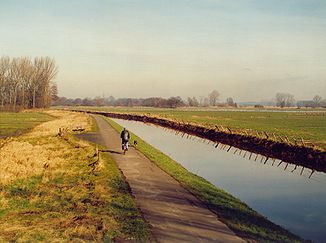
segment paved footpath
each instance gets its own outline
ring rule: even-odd
[[[111,152],[112,156],[125,176],[127,181],[131,187],[132,193],[135,197],[137,205],[141,210],[145,218],[152,225],[152,233],[157,242],[244,242],[241,238],[237,237],[225,224],[218,220],[216,215],[206,208],[207,207],[185,189],[174,179],[155,165],[141,153],[133,148],[130,148],[126,155],[121,154],[121,143],[119,134],[101,117],[93,115],[99,127],[99,132],[102,137],[102,141]]]

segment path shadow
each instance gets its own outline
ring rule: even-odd
[[[105,143],[102,138],[100,134],[98,133],[81,133],[79,134],[75,134],[75,136],[81,139],[83,139],[100,145],[105,146]]]
[[[123,154],[123,152],[116,151],[112,150],[99,150],[102,152],[106,152],[116,154]]]
[[[107,146],[106,145],[103,139],[99,133],[82,133],[80,134],[75,134],[76,137],[92,142],[103,146]],[[106,149],[102,149],[99,151],[104,152],[106,152],[114,154],[123,154],[123,152],[112,150]]]

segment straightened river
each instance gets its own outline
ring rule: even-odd
[[[175,131],[164,129],[160,127],[140,122],[117,119],[111,119],[113,120],[137,135],[178,162],[188,170],[204,178],[213,184],[239,198],[251,207],[275,223],[306,239],[310,239],[317,242],[326,242],[326,173],[314,172],[311,176],[311,169],[303,169],[299,166],[295,169],[294,165],[283,163],[279,164],[279,160],[274,161],[270,158],[265,164],[265,159],[259,155],[253,154],[251,156],[249,152],[238,150],[229,146],[223,146],[220,144],[216,149],[212,142],[209,146],[206,140],[203,144],[203,139],[197,138],[187,139],[186,136],[175,135]]]

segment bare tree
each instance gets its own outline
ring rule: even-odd
[[[27,108],[29,105],[28,93],[32,77],[33,73],[33,68],[31,60],[27,58],[21,58],[19,62],[19,70],[21,78],[20,87],[20,99],[19,97],[21,107],[23,108]]]
[[[320,105],[320,103],[322,99],[322,97],[318,95],[315,95],[313,99],[313,102],[315,107],[319,107]]]
[[[50,105],[51,99],[50,83],[52,79],[56,76],[57,72],[57,68],[53,59],[51,59],[48,57],[42,57],[40,58],[36,58],[35,57],[33,66],[34,68],[31,85],[32,105],[33,108],[38,107],[46,107]]]
[[[208,97],[209,99],[209,104],[213,106],[216,106],[217,104],[218,98],[220,94],[219,93],[217,90],[213,90],[209,95]]]
[[[26,108],[47,107],[50,105],[53,91],[52,87],[54,83],[52,81],[57,73],[57,68],[53,59],[47,57],[35,58],[33,61],[27,57],[17,58],[1,57],[0,60],[0,103],[3,110],[5,105],[10,109],[16,110],[18,108]]]
[[[226,99],[226,104],[229,106],[233,106],[234,107],[238,105],[233,101],[233,98],[229,97]]]
[[[176,97],[170,97],[167,101],[167,103],[168,107],[172,108],[181,107],[179,106],[184,106],[184,103],[182,99],[180,99],[182,98],[178,96]]]
[[[51,89],[50,93],[51,91],[51,97],[52,101],[56,101],[59,97],[58,96],[58,88],[56,83],[51,83],[50,88],[51,86],[50,91]]]
[[[193,98],[189,97],[188,98],[188,104],[189,106],[198,107],[199,105],[199,103],[197,99],[195,98],[197,97],[191,97]]]
[[[295,101],[294,96],[292,94],[286,93],[277,93],[276,96],[276,104],[277,106],[282,108],[285,107],[290,107],[294,105]]]
[[[7,102],[7,98],[6,94],[8,94],[8,87],[9,81],[8,79],[10,67],[10,58],[8,57],[1,57],[0,62],[0,94],[1,108],[3,109],[4,106]]]

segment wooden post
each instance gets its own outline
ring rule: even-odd
[[[256,131],[256,134],[258,138],[260,137],[258,131]]]
[[[306,145],[303,138],[301,136],[301,141],[303,146],[307,146]]]
[[[288,137],[285,135],[286,141],[290,144],[291,143]]]
[[[304,168],[303,165],[300,173],[301,176],[304,170]]]
[[[245,151],[243,158],[245,158],[245,157],[247,153],[247,151]]]
[[[312,145],[315,150],[316,146],[312,141]]]
[[[284,169],[285,171],[287,169],[288,165],[288,163],[287,163]]]

